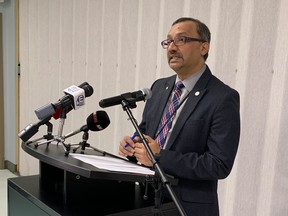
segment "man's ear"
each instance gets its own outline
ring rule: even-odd
[[[202,55],[204,56],[205,55],[209,52],[210,46],[211,45],[207,42],[203,42],[201,46],[201,50],[200,50]]]

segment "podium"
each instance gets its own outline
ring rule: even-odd
[[[156,215],[153,213],[154,205],[154,192],[152,188],[149,188],[148,199],[144,201],[143,197],[145,188],[144,186],[147,181],[153,181],[154,176],[121,172],[107,171],[93,166],[76,159],[69,155],[65,156],[63,149],[61,145],[52,144],[34,147],[33,143],[29,144],[22,143],[22,149],[26,152],[39,160],[39,175],[27,176],[8,179],[8,215],[14,216],[21,215],[82,215],[105,215],[130,216]],[[178,215],[178,211],[172,202],[162,203],[161,208],[161,215]],[[84,154],[95,155],[103,155],[95,150],[86,149]],[[109,157],[108,154],[102,157]]]

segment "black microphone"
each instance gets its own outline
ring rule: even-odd
[[[85,97],[90,97],[93,93],[93,88],[86,82],[83,83],[77,87],[77,86],[73,85],[64,90],[65,94],[66,95],[61,98],[55,103],[54,104],[50,103],[43,106],[34,111],[35,112],[39,120],[40,120],[53,116],[54,119],[58,119],[61,115],[62,114],[62,110],[65,110],[65,114],[66,114],[73,109],[77,109],[85,105]]]
[[[58,104],[59,108],[57,107],[56,106],[55,112],[52,116],[53,118],[57,120],[59,118],[60,118],[62,111],[61,100],[64,105],[66,100],[67,102],[67,98],[64,98],[68,95],[65,95],[65,96],[58,100]],[[93,93],[93,88],[86,82],[83,83],[78,86],[78,87],[83,89],[85,93],[85,97],[90,97]],[[66,114],[71,111],[74,107],[72,103],[72,105],[68,104],[68,107],[66,111]],[[68,100],[69,102],[69,99]],[[71,100],[70,101],[71,103]]]
[[[44,124],[48,123],[51,117],[48,117],[48,118],[41,120],[35,124],[31,123],[24,128],[24,129],[20,131],[18,135],[22,140],[22,141],[26,142],[27,141],[39,131],[39,127]]]
[[[66,138],[70,137],[81,132],[84,132],[89,130],[94,131],[100,131],[104,129],[110,124],[110,120],[106,112],[104,111],[96,111],[96,113],[92,113],[87,117],[86,121],[86,125],[84,125],[77,130],[69,133],[70,134],[65,135],[65,139]]]
[[[103,108],[121,104],[122,101],[125,100],[129,102],[135,102],[149,100],[147,99],[151,98],[152,94],[151,90],[147,88],[143,88],[145,89],[137,90],[139,91],[125,93],[118,96],[103,99],[99,102],[99,106]]]

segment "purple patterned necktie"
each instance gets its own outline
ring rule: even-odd
[[[162,118],[159,127],[159,133],[156,139],[156,141],[163,149],[163,146],[169,130],[171,129],[172,123],[173,120],[175,116],[175,112],[177,109],[179,105],[182,89],[184,86],[182,82],[180,81],[178,81],[175,85],[174,95],[172,101],[169,106]]]

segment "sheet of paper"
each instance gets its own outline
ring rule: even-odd
[[[86,163],[94,166],[100,169],[105,169],[105,170],[122,172],[135,173],[151,175],[155,175],[155,172],[150,169],[146,167],[141,166],[119,158],[115,158],[107,156],[87,155],[82,154],[70,153],[69,155],[76,159],[80,160]]]

